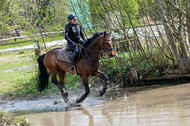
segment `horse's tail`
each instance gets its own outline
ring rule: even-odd
[[[38,89],[40,92],[46,89],[47,87],[48,89],[49,72],[48,74],[47,69],[44,64],[43,61],[45,54],[44,54],[40,56],[39,56],[37,60],[38,64],[38,69],[39,67],[38,74]]]

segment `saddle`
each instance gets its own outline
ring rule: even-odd
[[[72,49],[68,46],[66,46],[66,47],[62,49],[59,53],[57,57],[58,59],[59,60],[70,63],[72,63],[72,57],[73,53]],[[79,60],[81,56],[81,51],[82,53],[81,48],[79,45],[79,52],[78,59],[77,59],[75,64],[77,64],[77,63]]]
[[[58,59],[59,60],[70,63],[72,63],[71,59],[69,55],[71,55],[70,51],[67,51],[67,48],[63,48],[63,50],[62,48],[60,52],[59,52],[57,57]]]

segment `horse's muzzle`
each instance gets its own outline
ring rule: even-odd
[[[109,57],[110,58],[115,56],[116,55],[110,54]]]

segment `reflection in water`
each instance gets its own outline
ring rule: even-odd
[[[89,113],[87,109],[82,108],[81,110],[84,114],[88,116],[89,120],[89,126],[94,126],[94,123],[93,116]]]
[[[186,126],[190,125],[190,84],[185,84],[181,85],[167,87],[137,92],[134,94],[129,95],[128,99],[124,94],[118,99],[111,101],[106,101],[100,104],[95,106],[77,107],[65,112],[50,112],[27,115],[23,115],[29,119],[32,125],[45,126],[79,126],[77,125],[85,126],[106,125],[110,126],[115,125],[123,126],[130,125],[128,126],[135,125],[139,125],[144,126],[151,125],[157,125],[166,126],[164,125],[173,126],[180,125]],[[90,101],[93,102],[93,99]]]
[[[71,124],[71,114],[70,116],[69,112],[65,112],[65,114],[63,122],[64,126],[70,126]],[[56,119],[56,121],[57,121],[57,120]],[[54,124],[54,126],[55,126],[55,125]]]
[[[109,124],[112,124],[112,118],[110,114],[104,109],[102,111],[102,115],[106,117],[107,117]]]
[[[45,124],[43,125],[48,124],[53,126],[55,123],[52,121],[55,119],[51,117],[49,118],[43,118],[42,120],[42,124]],[[54,115],[53,112],[52,115]]]

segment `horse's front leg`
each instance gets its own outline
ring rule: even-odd
[[[68,101],[68,93],[65,87],[65,78],[66,72],[64,71],[59,71],[58,75],[59,77],[59,82],[57,86],[58,86],[61,91],[62,96],[66,104]]]
[[[59,82],[58,84],[57,77],[56,78],[57,74],[56,72],[51,72],[52,74],[52,81],[60,90],[63,98],[66,104],[68,101],[68,92],[66,91],[65,84],[65,76],[66,72],[59,72],[58,74],[59,78]]]
[[[102,78],[107,82],[103,84],[103,89],[99,91],[100,96],[104,96],[102,95],[106,92],[107,86],[109,83],[109,79],[107,75],[99,70],[93,75],[101,78]]]
[[[77,98],[76,103],[80,103],[81,102],[87,97],[90,92],[90,91],[88,83],[88,76],[81,76],[83,83],[83,84],[85,88],[85,93],[79,98]]]

